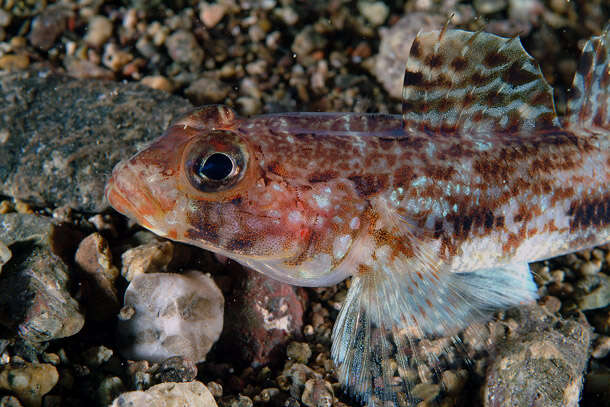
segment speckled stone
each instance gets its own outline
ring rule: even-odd
[[[28,341],[39,342],[70,336],[79,332],[84,323],[84,318],[80,311],[80,306],[70,295],[68,288],[70,284],[69,268],[58,255],[60,247],[59,240],[70,239],[47,218],[29,214],[9,213],[0,216],[0,241],[12,251],[12,258],[2,266],[0,277],[0,323],[15,331],[19,336]]]
[[[49,50],[54,44],[57,39],[67,28],[67,21],[74,13],[63,4],[57,4],[46,8],[39,16],[34,19],[31,30],[28,37],[31,44],[36,47],[42,50]]]
[[[304,303],[297,293],[297,288],[274,280],[252,270],[244,268],[239,287],[233,291],[228,301],[226,314],[231,316],[227,320],[221,343],[249,363],[256,365],[266,364],[284,357],[284,350],[289,339],[301,334],[303,322]]]
[[[171,120],[193,107],[185,99],[133,83],[128,84],[74,79],[69,77],[29,71],[0,75],[0,143],[0,193],[39,205],[67,206],[84,211],[101,211],[109,205],[103,199],[104,186],[115,164],[133,154],[147,142],[161,135]]]
[[[499,345],[497,356],[487,369],[486,383],[483,389],[485,407],[520,406],[576,407],[580,398],[584,370],[586,366],[591,335],[591,328],[586,323],[570,320],[562,320],[548,313],[539,305],[513,309],[510,313],[515,328],[509,335],[509,340]]]

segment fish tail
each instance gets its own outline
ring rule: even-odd
[[[610,138],[610,24],[607,24],[600,36],[593,37],[585,44],[577,71],[574,77],[572,86],[569,91],[568,108],[564,124],[572,129],[607,135],[605,136]]]

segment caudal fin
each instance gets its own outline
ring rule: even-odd
[[[568,109],[565,121],[566,127],[598,133],[610,134],[610,96],[610,24],[607,24],[600,36],[593,37],[585,44],[578,68],[574,78],[568,101]]]

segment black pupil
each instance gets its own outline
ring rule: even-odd
[[[233,164],[230,158],[224,154],[218,153],[214,153],[208,157],[200,168],[200,173],[209,179],[218,181],[225,178],[232,172],[233,168]]]

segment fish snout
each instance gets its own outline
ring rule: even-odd
[[[155,197],[136,171],[130,163],[130,161],[122,161],[114,169],[105,189],[105,196],[107,200],[114,209],[128,217],[133,219],[144,226],[149,229],[156,229],[155,225],[163,213],[160,203]]]

